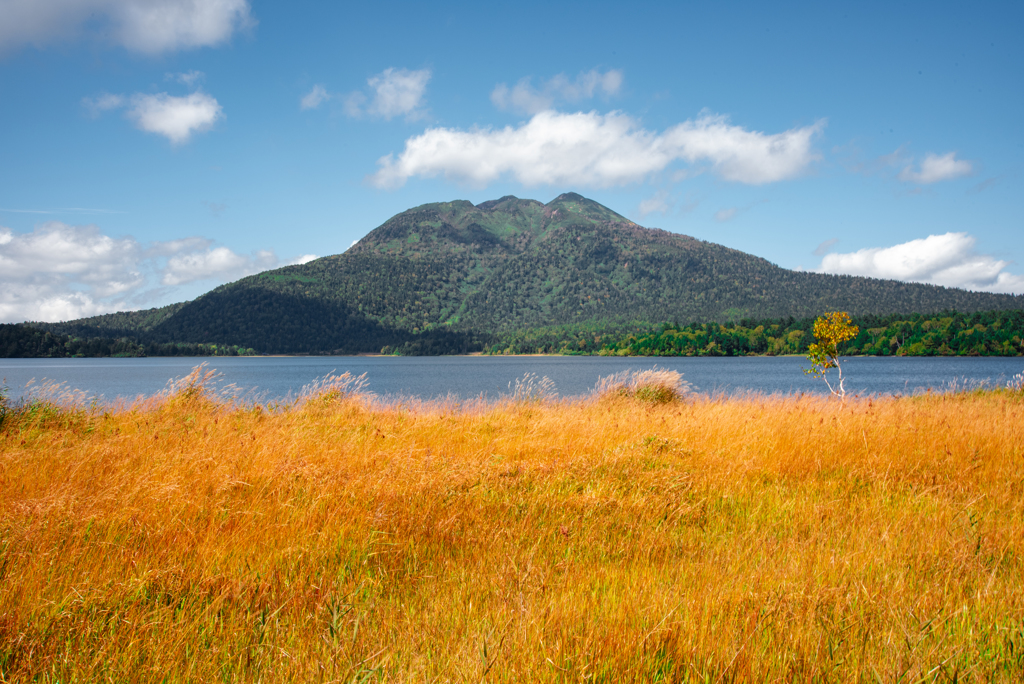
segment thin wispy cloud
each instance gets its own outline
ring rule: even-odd
[[[324,102],[330,99],[330,95],[322,85],[316,84],[306,95],[301,98],[299,107],[303,110],[314,109],[318,107]]]
[[[227,205],[223,203],[218,203],[204,200],[202,203],[210,212],[214,218],[219,218],[227,208]]]
[[[623,71],[613,69],[602,73],[595,69],[580,74],[574,79],[570,79],[564,74],[559,74],[546,81],[541,82],[539,87],[534,87],[531,77],[524,77],[511,88],[505,83],[499,83],[491,93],[491,101],[499,109],[510,110],[532,115],[563,103],[574,104],[598,95],[606,97],[618,94],[624,81]]]
[[[1009,262],[976,252],[976,238],[965,232],[948,232],[887,247],[868,248],[849,253],[826,254],[816,271],[932,284],[978,291],[1024,294],[1024,277],[1007,272]]]
[[[291,259],[281,259],[271,250],[258,250],[249,254],[240,254],[209,239],[196,236],[170,241],[144,244],[129,236],[116,238],[105,234],[95,225],[75,225],[54,221],[38,224],[31,233],[18,233],[0,226],[0,322],[17,322],[25,320],[58,321],[152,305],[154,297],[172,295],[174,288],[197,281],[209,282],[211,286],[264,270],[312,260],[315,255],[305,255]]]
[[[815,256],[821,257],[825,255],[839,242],[839,238],[830,238],[820,243],[813,252],[814,257]]]
[[[674,208],[675,202],[667,189],[661,189],[652,196],[641,201],[637,210],[639,217],[641,220],[652,214],[666,215]]]
[[[545,110],[518,127],[471,129],[432,128],[407,140],[402,154],[382,157],[370,182],[379,188],[397,188],[413,177],[436,177],[480,187],[507,176],[527,186],[541,185],[607,187],[638,183],[678,162],[705,166],[722,180],[757,185],[791,179],[805,172],[818,157],[811,142],[824,126],[824,121],[771,135],[731,125],[726,117],[707,113],[658,133],[642,128],[633,117],[617,112],[602,115],[595,112],[566,114]]]
[[[367,80],[368,92],[356,91],[342,97],[345,114],[354,118],[377,118],[388,120],[398,117],[403,117],[410,122],[426,116],[425,101],[426,87],[433,73],[428,69],[416,70],[389,68]]]
[[[721,223],[732,220],[737,215],[738,209],[734,207],[729,208],[723,208],[714,213],[714,221]]]
[[[125,211],[94,208],[69,207],[67,208],[41,209],[22,209],[0,208],[0,213],[39,214],[43,215],[62,214],[127,214]]]
[[[928,185],[972,175],[976,172],[977,162],[957,158],[957,152],[949,152],[942,155],[931,153],[919,160],[909,151],[907,145],[901,145],[892,152],[873,158],[865,159],[860,149],[852,145],[837,147],[832,150],[848,170],[854,173],[892,178],[904,183],[919,185]]]
[[[124,96],[110,93],[102,93],[94,97],[87,97],[82,99],[82,104],[89,112],[95,118],[105,112],[123,107],[126,103],[126,99]]]
[[[754,201],[738,207],[729,207],[718,210],[713,216],[714,220],[719,223],[723,223],[728,222],[734,219],[739,215],[747,212],[759,205],[770,201],[766,199],[762,199]]]
[[[919,184],[930,184],[971,175],[974,171],[974,167],[971,161],[956,159],[956,152],[950,152],[944,155],[928,154],[921,162],[919,168],[915,169],[913,165],[908,165],[900,172],[899,177],[901,181]]]
[[[220,45],[229,40],[236,31],[252,28],[256,23],[251,14],[249,0],[4,0],[0,8],[3,19],[0,23],[0,51],[17,49],[27,45],[43,47],[84,37],[122,47],[134,52],[153,55],[171,51]]]
[[[679,192],[672,190],[668,187],[663,187],[650,196],[639,203],[636,214],[639,221],[643,221],[647,217],[655,214],[663,216],[673,215],[678,216],[683,216],[691,213],[699,207],[704,198],[688,190],[682,197]]]
[[[190,88],[192,88],[205,79],[205,73],[201,71],[191,70],[191,71],[179,73],[169,73],[165,75],[165,80],[171,80],[182,84]]]

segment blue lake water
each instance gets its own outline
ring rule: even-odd
[[[194,366],[204,362],[221,373],[220,384],[232,383],[266,402],[298,393],[302,387],[329,373],[367,374],[368,390],[379,395],[403,395],[427,399],[450,396],[467,399],[482,395],[493,399],[509,392],[509,384],[529,373],[551,378],[561,396],[583,395],[593,388],[599,378],[624,370],[642,370],[657,367],[679,371],[700,393],[733,393],[751,391],[769,393],[826,393],[825,384],[802,373],[809,364],[804,357],[670,358],[565,357],[553,356],[507,357],[461,356],[457,357],[253,357],[89,359],[0,359],[0,380],[5,380],[12,398],[23,397],[28,381],[54,380],[104,401],[153,395],[166,387],[169,380],[187,375]],[[953,382],[1002,384],[1024,369],[1024,358],[1004,357],[968,358],[891,358],[855,357],[843,361],[849,393],[908,394],[932,389],[945,390]]]

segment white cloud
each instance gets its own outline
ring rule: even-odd
[[[344,110],[349,116],[356,117],[367,116],[389,120],[398,116],[405,116],[407,120],[415,120],[423,117],[426,113],[423,108],[426,86],[432,75],[430,69],[416,70],[389,68],[366,80],[373,93],[372,99],[368,99],[366,95],[358,91],[351,93],[344,98]]]
[[[20,234],[0,227],[0,322],[31,320],[57,321],[152,305],[155,297],[165,298],[174,294],[174,287],[196,281],[226,282],[258,271],[311,260],[315,255],[305,255],[292,260],[281,260],[270,250],[261,250],[247,256],[238,254],[205,238],[195,237],[143,245],[131,237],[114,238],[103,234],[96,225],[74,226],[58,222],[40,223],[31,233]]]
[[[304,96],[299,103],[302,110],[317,108],[322,103],[330,98],[330,95],[322,85],[316,84],[309,93]]]
[[[717,222],[726,222],[734,218],[739,210],[734,206],[733,208],[727,208],[721,209],[714,214],[714,220]]]
[[[944,155],[928,154],[921,163],[919,171],[914,171],[912,165],[908,165],[900,173],[898,178],[902,181],[923,184],[929,184],[941,181],[953,179],[973,174],[974,169],[971,161],[955,159],[956,153],[951,152]]]
[[[885,248],[869,248],[850,253],[825,255],[817,271],[925,283],[971,290],[1020,294],[1024,293],[1024,276],[1014,275],[1004,270],[1010,263],[975,251],[975,238],[966,232],[950,233],[934,235]]]
[[[127,114],[135,123],[139,129],[163,135],[174,144],[186,143],[193,133],[209,130],[217,120],[224,118],[221,105],[213,97],[201,92],[196,92],[184,97],[177,97],[162,93],[151,95],[136,94],[131,99],[132,105]]]
[[[128,106],[126,116],[141,130],[163,135],[174,144],[186,143],[193,133],[209,130],[219,120],[225,118],[222,107],[215,98],[199,90],[183,97],[172,96],[167,93],[149,94],[137,93],[130,98],[105,93],[93,98],[83,98],[83,104],[96,117],[102,112]]]
[[[1,0],[0,5],[0,50],[17,48],[27,45],[43,46],[51,43],[73,39],[85,31],[134,52],[154,54],[175,50],[218,45],[228,40],[236,30],[255,26],[248,0]]]
[[[466,130],[434,128],[408,139],[400,156],[388,155],[378,160],[379,170],[369,180],[378,188],[399,188],[411,177],[437,177],[483,186],[507,174],[526,186],[544,185],[606,187],[640,182],[676,161],[709,164],[712,171],[725,180],[757,185],[797,177],[817,158],[810,141],[824,127],[824,122],[775,134],[766,134],[731,125],[725,117],[703,113],[698,119],[684,122],[659,134],[640,128],[634,119],[616,111],[603,116],[595,112],[568,114],[545,110],[518,127]]]
[[[178,255],[169,258],[161,282],[165,285],[179,285],[190,282],[209,279],[216,276],[225,276],[232,279],[271,268],[278,262],[273,252],[262,250],[248,257],[236,253],[226,247],[216,247],[200,252],[195,252]]]
[[[612,70],[602,73],[595,69],[580,74],[572,81],[564,74],[560,74],[542,83],[539,88],[534,88],[530,77],[523,78],[511,89],[504,83],[499,83],[491,93],[491,102],[500,109],[517,111],[531,115],[551,108],[558,102],[574,103],[591,98],[596,94],[607,96],[616,95],[620,90],[624,79],[622,70]]]

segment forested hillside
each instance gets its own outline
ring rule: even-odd
[[[271,353],[346,353],[379,351],[384,347],[422,353],[457,353],[491,346],[523,331],[556,328],[611,333],[645,329],[664,321],[727,321],[813,317],[830,310],[850,311],[854,316],[1024,309],[1024,297],[972,292],[919,284],[790,271],[755,256],[678,234],[641,227],[605,207],[571,192],[547,203],[508,197],[476,205],[463,201],[423,205],[397,215],[373,231],[346,253],[251,276],[218,288],[191,302],[153,310],[109,315],[40,327],[75,337],[133,336],[142,341],[234,345]]]

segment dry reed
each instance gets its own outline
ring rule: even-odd
[[[814,397],[711,398],[688,394],[686,401],[654,403],[614,392],[586,400],[502,401],[465,410],[451,404],[382,405],[351,391],[359,382],[342,376],[279,408],[218,400],[198,375],[161,399],[111,410],[36,402],[10,407],[0,431],[0,681],[638,681],[1020,681],[1024,667],[1024,396],[1005,390],[832,401]]]

